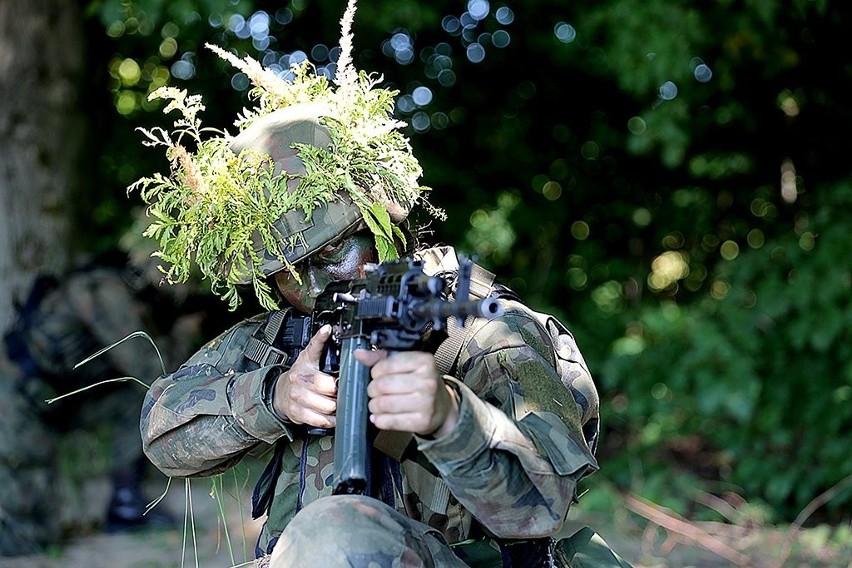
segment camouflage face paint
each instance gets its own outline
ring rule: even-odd
[[[302,281],[300,285],[286,269],[275,274],[275,282],[286,301],[295,308],[305,313],[312,311],[316,298],[330,282],[355,279],[364,277],[364,264],[376,262],[377,257],[372,238],[363,234],[357,234],[326,246],[307,259],[297,264],[295,268]]]

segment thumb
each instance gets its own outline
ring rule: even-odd
[[[319,363],[325,345],[331,335],[332,327],[330,324],[325,324],[315,333],[302,353],[309,361],[315,364]]]

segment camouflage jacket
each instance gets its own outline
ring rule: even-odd
[[[444,376],[460,395],[460,418],[456,429],[442,438],[430,440],[416,437],[393,472],[393,505],[404,514],[440,529],[451,544],[483,533],[502,538],[546,537],[559,530],[576,495],[576,482],[598,468],[593,454],[598,428],[598,399],[589,372],[572,337],[566,331],[555,345],[540,316],[516,301],[505,301],[504,315],[492,320],[477,320],[464,341],[454,377]],[[152,462],[166,475],[183,477],[213,475],[229,469],[251,451],[282,443],[281,471],[258,545],[258,555],[268,551],[295,513],[314,500],[329,494],[333,454],[333,437],[306,436],[274,412],[269,397],[271,382],[281,370],[250,363],[242,354],[248,338],[266,320],[264,315],[239,323],[206,345],[175,373],[161,377],[151,387],[142,411],[141,428],[144,450]],[[457,269],[458,262],[451,248],[420,252],[426,273]]]

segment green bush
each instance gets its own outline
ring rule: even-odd
[[[710,467],[727,488],[764,501],[781,517],[791,520],[817,495],[848,476],[852,466],[847,434],[852,426],[852,345],[848,331],[852,326],[850,263],[852,236],[847,213],[852,203],[852,184],[847,182],[820,189],[816,211],[811,218],[800,216],[787,234],[720,265],[710,289],[717,292],[688,306],[666,303],[638,310],[627,334],[612,343],[612,352],[598,375],[607,390],[617,393],[603,408],[626,435],[624,462],[640,458],[648,476],[645,481],[661,500],[671,487],[666,482],[655,488],[651,479],[671,479],[672,454],[681,457],[684,471],[699,472]],[[827,512],[838,513],[852,504],[852,491],[845,491],[827,504]],[[702,446],[684,451],[685,444],[695,446],[698,439]]]

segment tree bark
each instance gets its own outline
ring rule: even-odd
[[[14,316],[14,302],[26,294],[35,274],[41,271],[58,272],[66,268],[70,257],[70,202],[78,182],[86,121],[80,109],[84,63],[84,43],[83,20],[78,3],[65,0],[3,0],[0,4],[0,291],[0,330],[6,329]]]

